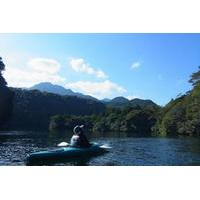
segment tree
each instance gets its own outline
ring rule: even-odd
[[[2,57],[0,57],[0,71],[6,70],[5,69],[5,65],[2,60]]]
[[[11,88],[15,94],[13,114],[12,118],[9,123],[10,127],[9,128],[13,130],[48,130],[49,126],[50,118],[55,115],[80,116],[96,114],[102,113],[105,109],[105,105],[100,102],[90,99],[85,99],[74,96],[63,96],[51,93],[38,91],[39,90],[29,90],[23,89]],[[52,120],[50,128],[58,127],[59,129],[63,129],[63,127],[72,127],[75,122],[70,118],[66,117],[65,116],[66,120],[62,122],[62,118],[58,118]],[[67,124],[62,125],[65,121]]]
[[[5,87],[7,84],[3,76],[2,75],[2,71],[6,70],[5,69],[5,65],[2,60],[1,56],[0,58],[0,87]]]
[[[193,73],[189,81],[193,86],[193,88],[184,95],[180,96],[179,96],[175,99],[171,100],[166,106],[162,108],[157,119],[157,122],[155,126],[154,125],[154,130],[159,134],[165,136],[163,135],[172,136],[180,135],[195,136],[200,136],[200,106],[199,108],[200,102],[200,68],[199,66],[199,71]]]
[[[189,82],[190,84],[191,82],[193,86],[195,86],[199,84],[200,82],[200,65],[199,68],[198,66],[199,70],[191,75]]]
[[[2,128],[2,126],[9,118],[11,114],[12,108],[12,104],[13,94],[9,89],[7,86],[7,84],[3,76],[2,75],[2,71],[6,70],[5,69],[5,64],[3,62],[1,56],[0,58],[0,128]]]

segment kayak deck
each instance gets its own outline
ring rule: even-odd
[[[70,147],[62,147],[54,150],[44,151],[34,153],[30,154],[27,158],[27,165],[33,165],[37,164],[39,165],[41,164],[61,162],[69,162],[85,160],[89,159],[92,157],[101,155],[107,152],[108,152],[106,148],[102,147],[98,144],[96,143],[92,143],[90,147],[86,148]]]

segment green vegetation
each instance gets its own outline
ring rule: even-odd
[[[84,117],[68,116],[58,115],[51,118],[50,130],[72,130],[76,124],[85,124],[89,131],[94,132],[101,132],[99,133],[108,132],[131,132],[138,136],[151,136],[152,131],[151,130],[154,125],[156,121],[156,114],[159,108],[144,108],[137,106],[135,107],[114,108],[108,107],[105,112],[99,115],[85,116]]]
[[[200,102],[200,67],[198,71],[192,74],[191,79],[188,81],[193,84],[193,89],[180,97],[174,100],[172,100],[162,109],[161,110],[156,124],[154,128],[156,134],[166,136],[184,135],[189,136],[200,136],[200,106],[199,108]]]
[[[41,92],[37,90],[30,90],[32,91],[22,89],[10,88],[15,93],[13,114],[11,119],[9,123],[9,129],[16,130],[48,130],[50,119],[52,116],[60,114],[61,115],[77,115],[79,116],[97,114],[104,112],[105,108],[104,104],[90,99],[86,99],[80,98],[73,96],[63,96],[45,92]]]
[[[60,131],[65,130],[73,130],[74,127],[78,124],[84,124],[87,130],[90,131],[91,131],[93,126],[93,121],[96,119],[96,115],[84,116],[66,115],[58,115],[51,117],[51,118],[49,126],[49,129],[52,131],[56,130]]]
[[[0,130],[4,129],[6,125],[6,123],[10,116],[12,111],[12,104],[13,94],[9,89],[7,86],[7,83],[4,78],[1,72],[5,70],[5,66],[3,62],[1,56],[0,59]]]

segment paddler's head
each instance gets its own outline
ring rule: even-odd
[[[83,131],[84,125],[79,125],[81,126],[78,125],[74,127],[73,132],[76,134],[81,134]]]

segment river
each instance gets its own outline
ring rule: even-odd
[[[113,134],[108,134],[98,135],[91,137],[90,135],[90,140],[102,144],[108,145],[112,148],[110,152],[101,156],[92,158],[90,160],[77,164],[79,165],[98,166],[185,166],[200,165],[200,139],[187,137],[183,138],[145,138],[131,137],[121,133],[117,133]],[[26,158],[28,154],[39,151],[55,149],[57,144],[63,141],[68,141],[71,135],[67,134],[63,134],[31,132],[0,132],[0,165],[16,166],[19,165],[26,165]],[[77,165],[76,163],[57,163],[56,165]]]

